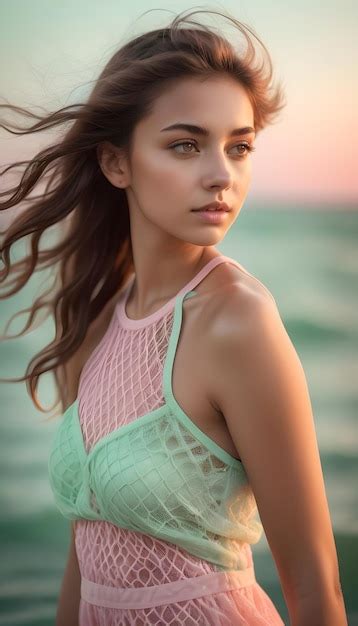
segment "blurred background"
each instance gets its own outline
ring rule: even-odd
[[[256,138],[251,189],[239,217],[218,249],[239,261],[272,291],[286,328],[303,364],[310,391],[323,470],[340,566],[341,580],[350,626],[358,625],[358,544],[357,445],[358,371],[357,346],[358,270],[357,83],[356,77],[357,55],[356,33],[358,5],[348,0],[331,0],[323,5],[316,0],[278,0],[271,4],[260,0],[228,1],[196,5],[187,2],[167,1],[164,6],[137,0],[129,4],[115,0],[50,0],[14,0],[10,3],[0,1],[0,102],[31,108],[42,106],[51,111],[85,99],[91,86],[85,82],[94,80],[114,51],[130,38],[150,29],[162,27],[179,11],[193,8],[223,10],[253,28],[271,53],[276,79],[283,82],[288,102],[278,121]],[[0,577],[0,624],[42,626],[54,624],[56,604],[69,546],[69,524],[55,508],[48,480],[47,463],[49,447],[61,417],[45,423],[46,415],[35,409],[23,384],[0,383],[0,536],[1,546]],[[53,338],[53,326],[48,319],[40,327],[20,339],[5,341],[0,346],[0,377],[22,376],[31,357]],[[50,132],[18,137],[0,129],[0,167],[29,158],[54,139]],[[265,536],[253,548],[257,580],[271,596],[287,625],[288,617],[275,566]],[[44,287],[46,274],[36,274],[18,295],[1,302],[1,334],[11,314],[30,305]],[[223,19],[199,14],[193,18],[215,26],[231,39],[235,30]],[[49,406],[54,398],[53,379],[44,376],[40,385],[40,400]],[[12,324],[8,332],[18,333],[27,319],[26,313]],[[14,175],[0,179],[1,192],[18,179]],[[13,218],[14,210],[0,215],[1,230]],[[25,249],[21,243],[13,253],[20,258]],[[15,120],[26,127],[26,117]]]

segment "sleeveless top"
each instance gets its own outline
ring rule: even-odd
[[[107,560],[110,553],[112,569],[118,549],[119,537],[136,547],[132,552],[138,553],[138,533],[161,546],[171,545],[184,555],[196,557],[217,570],[233,570],[246,568],[248,561],[247,545],[258,542],[263,531],[262,525],[255,517],[257,506],[242,462],[227,452],[200,429],[183,410],[174,396],[172,386],[172,370],[182,322],[182,304],[185,299],[197,295],[193,289],[218,263],[229,262],[245,270],[229,257],[221,255],[212,259],[166,304],[149,316],[136,320],[127,317],[125,307],[134,278],[129,281],[118,301],[106,332],[82,369],[77,398],[66,410],[53,438],[48,459],[49,480],[57,507],[68,520],[80,520],[80,532],[87,533],[90,525],[96,523],[102,531],[101,539],[94,535],[84,548],[87,560],[97,541],[105,542],[104,531],[112,537],[111,544],[101,551]],[[92,578],[99,569],[93,558]]]

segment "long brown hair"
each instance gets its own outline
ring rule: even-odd
[[[35,133],[59,126],[65,127],[58,141],[35,154],[30,160],[13,163],[2,174],[15,167],[26,165],[19,184],[0,193],[2,211],[16,206],[23,201],[29,203],[1,234],[4,238],[1,243],[3,265],[0,280],[10,288],[0,298],[4,299],[18,292],[28,281],[34,272],[48,268],[53,269],[55,278],[51,288],[35,299],[32,306],[20,312],[29,311],[28,321],[17,337],[32,329],[37,312],[42,309],[53,316],[56,337],[29,362],[24,376],[10,381],[25,381],[32,400],[39,409],[43,410],[36,397],[39,378],[45,372],[53,371],[59,402],[65,403],[67,384],[63,366],[82,344],[89,326],[110,299],[123,287],[133,270],[133,261],[130,234],[129,210],[125,190],[112,186],[99,167],[97,148],[104,140],[131,152],[131,141],[135,125],[150,112],[154,102],[170,84],[184,77],[206,78],[223,73],[234,78],[245,88],[253,108],[256,134],[273,121],[285,104],[282,86],[272,84],[273,69],[269,52],[251,28],[227,14],[216,11],[199,10],[177,15],[167,27],[146,32],[125,43],[106,64],[86,102],[70,105],[42,116],[21,107],[9,104],[0,106],[37,120],[27,128],[1,123],[2,128],[13,134]],[[197,13],[208,13],[226,18],[245,38],[247,45],[245,53],[240,54],[233,44],[206,25],[188,19]],[[12,246],[25,237],[30,237],[30,253],[19,261],[13,261],[10,257]],[[40,239],[51,226],[62,236],[45,249],[40,249]],[[36,185],[46,181],[45,189],[39,196],[28,197]],[[264,54],[261,64],[256,63],[255,39],[261,46]]]

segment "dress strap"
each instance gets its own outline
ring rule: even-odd
[[[229,262],[237,266],[241,267],[238,263],[229,257],[222,255],[212,259],[202,269],[177,295],[175,301],[173,322],[168,344],[163,371],[163,390],[165,399],[167,403],[174,411],[179,408],[173,393],[172,384],[172,371],[179,338],[182,324],[183,312],[182,302],[188,297],[192,297],[198,294],[192,288],[201,282],[206,275],[215,267],[221,263],[225,262]]]
[[[187,294],[196,295],[196,292],[192,289],[199,284],[210,272],[213,269],[218,265],[223,262],[230,263],[236,266],[241,268],[240,264],[236,261],[230,257],[224,255],[220,255],[211,259],[177,294],[176,298],[179,298],[182,294],[185,298]]]

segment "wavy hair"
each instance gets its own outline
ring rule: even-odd
[[[7,298],[20,290],[35,272],[48,268],[54,273],[54,280],[51,287],[34,300],[32,306],[17,313],[30,312],[27,321],[20,334],[2,337],[6,339],[17,337],[32,330],[35,317],[41,308],[51,315],[55,325],[55,338],[30,360],[23,377],[10,380],[14,382],[26,381],[27,389],[36,407],[44,411],[37,399],[38,378],[46,372],[53,372],[58,395],[54,407],[60,402],[64,405],[68,388],[64,365],[82,344],[89,326],[112,297],[122,289],[133,270],[129,212],[125,190],[113,186],[104,175],[99,165],[97,148],[104,140],[131,153],[131,140],[136,124],[150,112],[156,99],[172,84],[184,77],[196,77],[204,80],[214,75],[227,75],[238,81],[245,89],[253,108],[256,135],[266,126],[272,123],[285,104],[282,85],[272,84],[273,69],[270,55],[264,44],[250,27],[227,14],[216,11],[199,10],[177,15],[166,27],[150,31],[135,37],[120,47],[106,64],[95,83],[87,101],[70,105],[42,115],[12,104],[0,104],[1,110],[8,109],[31,119],[33,123],[26,128],[0,121],[1,127],[12,134],[21,135],[40,132],[58,126],[61,132],[54,143],[36,153],[31,159],[14,163],[2,171],[1,175],[18,166],[25,166],[20,182],[14,187],[0,193],[0,209],[7,210],[24,202],[28,203],[1,233],[1,253],[3,264],[0,274],[0,282],[7,286],[7,291],[0,294],[1,299]],[[245,53],[239,53],[233,43],[207,26],[189,18],[197,13],[208,13],[226,18],[246,40],[247,46]],[[11,259],[11,250],[15,243],[29,237],[29,253],[18,262]],[[46,249],[40,249],[40,243],[45,231],[54,226],[58,235]],[[47,182],[41,195],[28,197],[36,185]],[[255,43],[260,45],[264,54],[261,64],[257,62]]]

